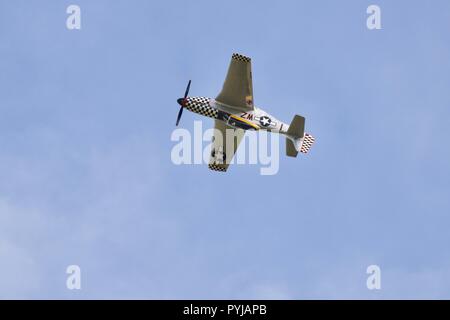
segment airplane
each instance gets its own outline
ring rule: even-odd
[[[177,103],[181,106],[176,121],[176,127],[179,123],[184,109],[216,120],[210,160],[208,166],[213,171],[226,172],[233,157],[246,130],[265,130],[286,135],[286,155],[290,157],[296,157],[299,152],[307,154],[315,140],[313,136],[304,132],[305,124],[305,118],[296,114],[289,125],[278,120],[268,113],[254,105],[252,79],[251,58],[237,53],[233,53],[224,84],[222,90],[215,99],[201,96],[188,97],[191,81],[189,81],[183,98],[177,99]],[[217,136],[217,132],[222,133],[220,140]],[[232,135],[226,134],[233,129]],[[226,141],[232,139],[235,141]]]

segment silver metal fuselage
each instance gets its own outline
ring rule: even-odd
[[[184,103],[184,107],[190,111],[204,116],[223,121],[232,127],[247,130],[265,130],[282,134],[286,134],[288,130],[289,125],[278,120],[274,117],[260,108],[254,107],[254,109],[244,112],[238,110],[232,106],[225,105],[218,102],[214,99],[205,97],[187,97]]]

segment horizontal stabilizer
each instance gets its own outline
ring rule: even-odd
[[[307,133],[306,133],[303,140],[300,150],[300,152],[304,153],[308,153],[308,152],[312,146],[315,140],[315,138]]]
[[[295,115],[288,129],[287,134],[288,135],[294,138],[302,138],[304,134],[305,122],[305,118],[301,116],[297,115]]]
[[[306,133],[303,138],[295,138],[291,136],[287,136],[286,139],[286,155],[290,157],[296,157],[298,153],[299,152],[307,154],[315,141],[315,138],[311,135],[307,133]]]
[[[288,138],[286,138],[286,155],[290,157],[297,157],[298,151],[297,151],[293,142],[293,141]]]

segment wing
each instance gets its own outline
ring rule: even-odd
[[[251,58],[235,53],[232,56],[225,82],[224,82],[222,90],[216,98],[218,102],[242,111],[249,111],[254,109],[253,100],[252,73],[251,68]]]
[[[233,158],[236,151],[245,133],[245,131],[241,129],[234,129],[226,125],[223,121],[215,120],[215,127],[213,139],[213,143],[211,145],[211,154],[209,164],[209,168],[212,170],[226,172],[230,163]]]

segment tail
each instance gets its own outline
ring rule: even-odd
[[[299,115],[295,115],[290,125],[286,135],[286,152],[287,156],[292,157],[297,157],[298,152],[307,153],[311,147],[315,140],[314,137],[304,132],[305,124],[305,118]]]

